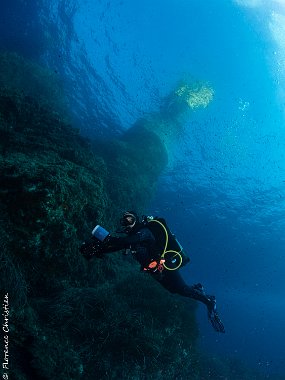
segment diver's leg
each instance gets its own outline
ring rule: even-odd
[[[183,292],[178,294],[184,295],[199,301],[203,303],[207,306],[208,314],[208,318],[214,329],[218,332],[225,333],[224,325],[223,324],[217,313],[216,300],[215,296],[205,294],[203,287],[201,284],[197,284],[190,287],[187,284],[182,291]]]
[[[159,278],[158,276],[154,275],[154,276],[161,284],[165,288],[172,293],[175,293],[185,297],[188,297],[201,302],[205,304],[208,310],[208,316],[209,320],[216,331],[221,332],[225,332],[224,327],[217,313],[216,306],[216,298],[205,293],[202,284],[196,284],[192,286],[187,285],[178,271],[164,271],[163,275]]]
[[[205,293],[202,285],[198,284],[191,286],[187,285],[178,271],[169,271],[165,270],[161,277],[156,276],[154,272],[154,276],[162,285],[162,286],[172,293],[176,293],[182,296],[192,298],[203,303],[207,306],[210,306],[211,302],[209,298]]]

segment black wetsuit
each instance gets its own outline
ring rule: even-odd
[[[144,224],[140,224],[134,227],[128,235],[123,237],[110,237],[107,244],[104,248],[104,252],[112,252],[128,248],[132,251],[133,257],[141,264],[141,271],[148,267],[150,262],[158,258],[159,254],[157,247],[155,238],[151,231]],[[178,270],[170,271],[165,268],[162,272],[156,271],[154,272],[148,271],[154,279],[158,281],[164,288],[171,292],[203,302],[207,307],[211,306],[211,301],[210,296],[208,296],[204,293],[200,284],[192,286],[187,285],[180,274]]]
[[[80,251],[87,260],[94,256],[103,257],[105,253],[118,251],[124,249],[130,249],[134,257],[140,264],[142,270],[148,269],[147,272],[166,289],[170,292],[194,299],[204,303],[207,307],[209,320],[216,331],[224,333],[225,331],[223,324],[218,315],[216,309],[216,301],[214,296],[206,295],[201,284],[190,286],[185,283],[178,270],[174,270],[170,271],[165,268],[160,272],[156,266],[150,269],[149,264],[155,261],[159,263],[161,255],[161,245],[159,249],[159,238],[156,239],[152,232],[145,224],[141,223],[134,226],[130,232],[125,237],[107,237],[102,244],[98,239],[92,239],[82,244]]]

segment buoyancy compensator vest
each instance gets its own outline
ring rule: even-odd
[[[154,236],[156,243],[156,251],[158,259],[154,260],[150,263],[149,269],[153,271],[154,265],[157,261],[157,268],[160,272],[162,268],[163,269],[172,270],[170,271],[176,270],[182,267],[188,263],[190,259],[184,251],[181,245],[174,235],[170,230],[166,223],[165,219],[156,217],[144,217],[143,222],[147,228],[151,231]],[[146,267],[145,270],[149,270]]]

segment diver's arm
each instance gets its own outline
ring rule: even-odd
[[[102,242],[94,237],[84,242],[83,243],[80,248],[80,251],[84,258],[89,260],[90,259],[95,256],[95,257],[102,258],[104,253],[109,253],[118,251],[125,248],[128,248],[129,246],[124,240],[124,238],[118,238],[109,236]]]
[[[102,244],[102,249],[103,253],[109,253],[119,251],[123,249],[129,248],[130,244],[128,241],[127,237],[115,237],[109,236]]]
[[[104,253],[109,253],[118,251],[129,248],[133,245],[135,245],[141,242],[154,239],[152,235],[149,231],[145,229],[146,230],[139,230],[136,234],[123,237],[117,237],[109,236],[102,242],[97,239],[93,237],[89,240],[83,243],[80,249],[81,254],[88,260],[94,256],[98,257],[102,257]]]
[[[106,253],[118,251],[124,249],[130,248],[130,246],[134,245],[146,240],[149,240],[149,236],[142,232],[144,231],[140,231],[135,234],[122,237],[115,237],[109,236],[103,243],[103,253]]]

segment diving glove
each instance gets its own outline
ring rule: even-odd
[[[80,248],[80,251],[82,255],[85,259],[89,260],[93,257],[102,258],[103,256],[103,245],[101,241],[93,237],[89,240],[84,242],[83,243]]]
[[[223,324],[221,320],[218,315],[216,308],[216,298],[213,296],[211,296],[210,299],[210,303],[208,306],[208,318],[210,322],[215,330],[216,331],[221,333],[225,333],[225,329]]]

